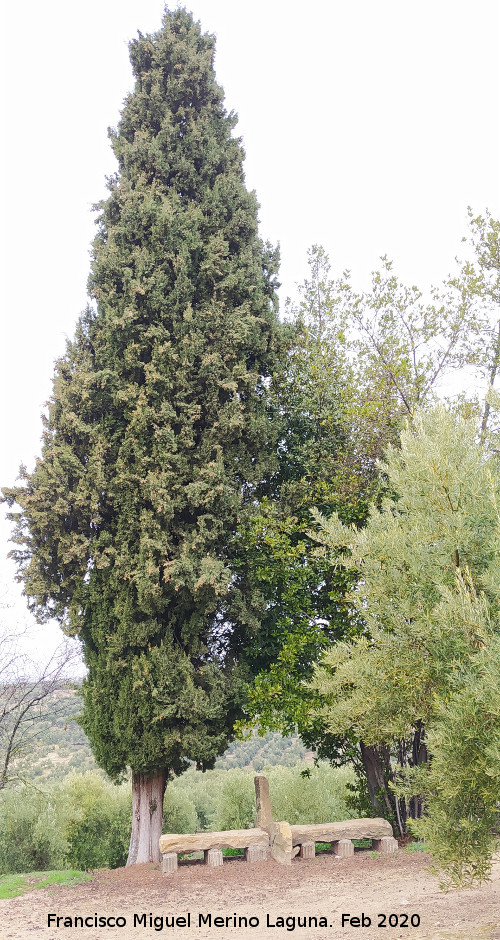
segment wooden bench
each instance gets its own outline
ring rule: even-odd
[[[189,834],[165,834],[160,837],[159,845],[162,856],[162,872],[167,873],[175,871],[178,865],[178,855],[204,851],[205,863],[212,867],[217,867],[223,864],[222,848],[245,849],[245,859],[249,862],[265,860],[268,856],[269,850],[269,835],[266,830],[259,828],[235,830]]]
[[[397,850],[398,846],[397,842],[393,837],[393,832],[390,823],[380,817],[371,819],[357,819],[323,824],[291,825],[292,844],[295,849],[299,848],[300,856],[304,858],[315,857],[315,843],[323,843],[330,844],[334,854],[340,857],[348,857],[354,854],[354,848],[352,840],[361,840],[368,839],[372,840],[372,848],[384,854],[390,854]]]

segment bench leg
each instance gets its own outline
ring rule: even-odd
[[[340,857],[350,857],[354,855],[354,847],[352,841],[349,839],[344,839],[333,842],[332,845],[333,851],[335,856]]]
[[[372,839],[372,845],[373,849],[383,854],[391,854],[395,853],[398,849],[398,843],[396,839],[392,837],[384,837],[380,839]]]
[[[245,848],[245,860],[248,862],[256,862],[265,861],[268,857],[269,851],[267,846],[263,845],[253,845]]]
[[[178,857],[176,853],[167,853],[162,855],[162,873],[167,874],[171,873],[177,870],[178,866]]]
[[[300,858],[304,858],[307,859],[315,857],[315,842],[303,842],[300,847]]]
[[[205,864],[211,867],[218,867],[223,865],[223,859],[222,850],[218,849],[210,849],[204,851]]]

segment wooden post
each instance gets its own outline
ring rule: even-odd
[[[273,822],[269,790],[269,781],[264,775],[256,775],[254,780],[256,795],[256,807],[257,811],[256,820],[256,827],[263,829],[269,832]]]
[[[269,854],[269,850],[267,846],[250,846],[245,849],[245,858],[247,862],[258,862],[267,860]]]

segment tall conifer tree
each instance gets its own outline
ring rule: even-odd
[[[4,492],[9,504],[18,503],[15,555],[29,604],[41,620],[56,616],[66,632],[81,637],[87,666],[82,721],[100,765],[114,778],[133,768],[133,822],[129,863],[158,859],[164,789],[169,775],[183,771],[189,759],[206,768],[225,747],[238,709],[239,672],[238,655],[246,630],[245,599],[239,592],[234,563],[238,553],[237,522],[271,469],[273,428],[266,387],[280,338],[275,309],[277,255],[257,237],[257,200],[245,189],[242,146],[232,133],[237,118],[226,112],[213,68],[214,42],[183,9],[165,13],[161,30],[130,43],[135,88],[125,102],[117,131],[109,131],[119,170],[108,182],[110,196],[101,204],[88,290],[95,303],[83,313],[64,357],[57,364],[40,459],[33,473],[22,472],[22,484]]]

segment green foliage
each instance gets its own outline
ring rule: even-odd
[[[500,637],[496,634],[481,648],[457,683],[456,691],[439,705],[437,718],[429,734],[429,746],[433,754],[426,786],[427,813],[423,818],[412,823],[412,830],[424,839],[437,864],[445,873],[444,883],[447,887],[472,884],[488,877],[491,869],[491,858],[500,841]]]
[[[170,809],[168,819],[164,816],[164,831],[191,831],[200,830],[217,831],[230,828],[249,828],[255,824],[255,792],[252,772],[235,769],[227,771],[210,770],[204,773],[191,769],[171,783],[167,789],[167,797]],[[293,823],[319,823],[349,818],[353,815],[347,806],[348,794],[347,786],[353,779],[352,768],[335,769],[324,762],[311,769],[307,778],[302,775],[303,765],[298,764],[294,767],[277,766],[264,768],[270,784],[271,801],[274,819],[286,819]],[[182,819],[183,807],[196,806],[198,821],[191,829],[178,829],[175,824],[170,829],[170,820],[177,822]]]
[[[126,864],[130,835],[130,822],[131,800],[128,786],[113,787],[101,777],[95,774],[88,773],[82,776],[70,774],[64,781],[60,791],[60,799],[70,817],[66,832],[68,843],[67,859],[70,864],[86,870],[105,867],[116,868]]]
[[[66,869],[61,871],[33,872],[20,875],[6,875],[0,876],[0,899],[8,899],[22,895],[26,892],[41,889],[55,885],[78,885],[90,880],[91,876],[81,871]]]
[[[81,869],[90,869],[98,867],[115,867],[125,863],[130,835],[130,789],[127,785],[117,788],[97,774],[88,773],[84,775],[71,774],[61,783],[56,783],[45,793],[30,789],[1,791],[0,796],[0,873],[62,868],[67,864]]]
[[[373,507],[367,527],[361,531],[343,526],[336,517],[324,521],[325,543],[345,550],[344,564],[363,572],[351,599],[366,621],[367,633],[348,644],[336,644],[317,673],[316,686],[324,697],[329,726],[342,732],[351,728],[369,744],[408,738],[419,721],[427,725],[441,696],[445,696],[456,672],[493,630],[488,618],[496,612],[500,595],[497,554],[500,547],[497,507],[498,484],[492,474],[492,465],[475,442],[475,426],[440,409],[420,416],[413,429],[402,432],[400,452],[391,449],[383,469],[394,497],[385,499],[380,510]]]
[[[241,680],[237,661],[249,623],[237,565],[241,550],[236,527],[272,471],[275,433],[267,388],[281,340],[275,313],[276,254],[257,237],[257,199],[245,189],[242,146],[233,133],[236,117],[226,113],[213,66],[214,43],[185,10],[165,11],[162,30],[151,36],[140,36],[129,45],[136,86],[126,100],[117,130],[109,132],[119,171],[108,181],[109,197],[100,204],[89,286],[94,305],[83,313],[64,357],[57,363],[41,456],[33,473],[21,472],[22,484],[5,492],[7,501],[22,508],[10,515],[16,524],[16,558],[30,607],[42,621],[55,616],[67,632],[82,638],[87,668],[82,722],[100,766],[116,778],[130,765],[135,772],[182,771],[190,758],[205,768],[224,750],[238,709]]]
[[[346,788],[348,792],[346,799],[346,804],[350,814],[355,818],[369,818],[375,815],[375,808],[371,800],[370,795],[367,777],[363,764],[359,760],[354,763],[354,779],[346,784]],[[381,794],[379,793],[377,797],[380,803]],[[391,822],[394,822],[391,814]]]
[[[288,768],[278,767],[266,770],[270,783],[271,802],[274,818],[287,820],[292,824],[310,824],[347,819],[353,816],[347,804],[348,796],[347,786],[353,779],[352,769],[347,767],[335,769],[326,763],[319,763],[305,779],[301,774],[299,768]]]
[[[219,790],[217,797],[214,820],[216,830],[239,829],[253,827],[255,818],[255,794],[253,778],[248,772],[229,771],[225,773],[223,778],[218,780]]]
[[[167,787],[163,808],[163,831],[174,833],[191,833],[196,831],[199,827],[199,821],[197,809],[194,803],[185,792],[178,790],[174,793],[170,787]]]
[[[72,773],[84,774],[89,771],[102,774],[95,762],[86,736],[76,719],[81,709],[81,699],[77,687],[59,691],[48,698],[45,718],[39,723],[33,720],[33,734],[37,743],[36,752],[16,762],[16,774],[22,780],[43,788],[63,779]],[[232,741],[225,753],[218,758],[215,765],[217,769],[248,768],[257,771],[276,764],[293,766],[304,758],[308,750],[297,736],[284,737],[277,732],[269,732],[263,738],[254,733],[244,739]]]
[[[268,732],[263,737],[253,732],[241,740],[232,741],[224,755],[216,761],[215,769],[252,768],[256,771],[260,771],[265,767],[276,765],[293,766],[305,758],[307,750],[298,736],[286,737],[277,732]]]
[[[63,868],[67,859],[68,843],[65,832],[67,819],[64,804],[59,803],[56,796],[47,796],[36,791],[24,791],[21,798],[19,791],[12,789],[0,791],[0,874]]]
[[[275,378],[274,391],[284,419],[277,490],[242,533],[253,559],[254,583],[265,599],[266,612],[254,655],[262,670],[247,694],[250,723],[258,722],[260,729],[277,728],[289,732],[296,724],[306,742],[337,761],[353,757],[352,740],[344,741],[324,730],[315,687],[302,685],[327,644],[363,633],[359,615],[346,602],[345,596],[356,580],[357,568],[339,565],[339,553],[330,568],[311,546],[318,522],[309,516],[312,505],[326,518],[335,512],[343,523],[364,526],[370,499],[379,503],[385,480],[376,465],[389,445],[398,446],[403,419],[413,416],[417,408],[430,406],[450,373],[467,365],[479,379],[494,383],[500,362],[500,336],[498,320],[499,225],[489,214],[475,218],[469,210],[471,242],[476,261],[464,265],[458,277],[431,291],[428,300],[418,288],[400,283],[387,257],[373,274],[370,291],[355,292],[348,271],[332,279],[328,255],[317,245],[309,252],[310,276],[299,289],[298,302],[287,309],[295,328],[295,339],[281,373]],[[479,402],[458,395],[461,412],[477,417],[481,409]],[[493,403],[491,394],[483,414],[482,438]]]
[[[496,463],[475,441],[475,424],[439,409],[417,416],[413,427],[402,432],[400,452],[390,448],[383,468],[392,496],[371,511],[367,526],[361,531],[343,526],[337,516],[323,521],[325,545],[345,551],[343,563],[361,572],[352,600],[366,621],[366,633],[352,641],[334,646],[317,670],[313,686],[322,699],[321,716],[332,733],[353,733],[369,744],[389,746],[405,772],[406,784],[394,787],[401,798],[411,796],[419,817],[423,799],[428,815],[413,824],[453,884],[484,878],[494,842],[492,830],[499,815],[498,756],[498,622],[500,591],[499,479]],[[394,808],[407,812],[404,800]]]
[[[353,422],[348,403],[350,367],[346,357],[332,341],[330,287],[325,280],[329,263],[321,249],[314,249],[310,258],[312,278],[301,287],[302,301],[298,308],[291,308],[294,332],[288,356],[275,375],[271,391],[282,419],[282,432],[279,444],[279,469],[274,481],[274,492],[261,500],[256,512],[240,525],[240,534],[246,549],[248,577],[255,597],[262,599],[261,626],[249,651],[259,674],[247,693],[248,724],[258,723],[259,730],[278,729],[290,735],[297,727],[308,746],[315,738],[309,726],[312,696],[300,683],[311,675],[312,665],[328,643],[353,634],[359,627],[343,600],[352,582],[344,569],[335,569],[313,550],[316,546],[309,530],[314,526],[310,505],[317,505],[326,515],[336,510],[345,522],[363,523],[367,509],[367,495],[374,480],[374,467],[365,461],[361,472],[353,451]]]

